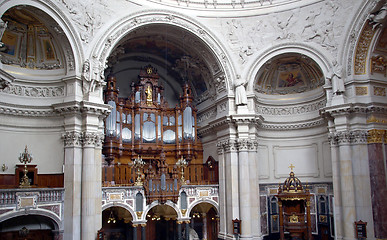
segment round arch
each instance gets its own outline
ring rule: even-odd
[[[98,71],[91,75],[96,77],[100,81],[104,80],[103,71],[101,71],[101,66],[106,67],[105,64],[108,58],[118,44],[128,35],[135,30],[148,25],[157,24],[164,24],[174,26],[186,30],[195,36],[207,46],[218,63],[219,67],[213,74],[213,79],[219,77],[223,77],[226,81],[219,83],[224,85],[217,88],[220,89],[217,94],[230,94],[230,91],[233,91],[232,84],[235,75],[235,71],[230,57],[222,44],[210,31],[193,19],[182,16],[178,13],[170,11],[162,11],[158,10],[157,12],[153,11],[145,11],[127,16],[111,24],[105,35],[101,37],[94,46],[90,58],[92,60],[90,63],[90,69],[98,69]]]
[[[145,218],[150,210],[155,207],[159,205],[161,206],[165,205],[171,207],[175,211],[177,215],[177,219],[183,218],[182,217],[181,212],[176,204],[170,201],[167,201],[167,202],[163,204],[159,204],[156,200],[149,205],[147,205],[146,209],[145,209],[143,214],[142,215],[143,218]],[[143,219],[139,219],[137,220],[141,220]]]
[[[3,221],[9,220],[16,217],[31,215],[34,215],[46,217],[52,220],[54,224],[55,229],[53,230],[63,230],[62,220],[56,215],[51,212],[45,210],[35,209],[31,209],[27,211],[27,213],[24,211],[19,211],[6,214],[0,217],[0,222],[5,222]]]
[[[134,220],[136,215],[132,208],[129,207],[129,205],[121,203],[117,203],[119,202],[115,203],[109,203],[102,205],[102,211],[106,210],[112,207],[120,207],[128,211],[131,215]]]
[[[207,203],[213,206],[215,209],[218,215],[219,213],[219,206],[215,201],[208,199],[199,199],[201,200],[197,200],[192,203],[187,210],[187,216],[189,216],[193,208],[198,205],[203,203]]]
[[[62,33],[69,43],[68,46],[64,46],[70,49],[63,49],[65,56],[65,60],[67,65],[66,68],[67,69],[66,74],[79,74],[82,70],[81,64],[83,57],[83,53],[80,48],[81,42],[79,38],[75,33],[79,32],[74,28],[71,22],[66,16],[60,8],[50,0],[38,0],[34,1],[30,0],[25,1],[19,0],[13,1],[3,1],[0,5],[0,16],[2,16],[7,10],[12,8],[21,5],[33,7],[39,9],[43,11],[55,21],[60,27],[59,31],[62,31]]]
[[[247,86],[247,90],[253,92],[254,90],[254,85],[255,77],[263,65],[271,59],[282,54],[289,53],[295,53],[307,56],[317,63],[317,64],[321,69],[325,77],[328,74],[329,70],[332,66],[333,57],[328,53],[324,50],[313,47],[307,44],[295,43],[286,43],[273,46],[267,49],[259,56],[256,59],[251,67],[245,68],[247,69],[243,74],[249,81]]]

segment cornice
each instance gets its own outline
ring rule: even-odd
[[[64,103],[56,104],[53,105],[54,111],[58,113],[63,115],[70,114],[78,113],[89,114],[94,114],[101,115],[107,117],[110,112],[111,108],[109,105],[105,104],[94,103],[86,101],[78,102],[80,101],[72,101]]]
[[[354,103],[347,103],[349,104],[345,104],[334,106],[328,107],[321,110],[320,109],[320,114],[324,117],[331,116],[333,117],[343,115],[353,114],[360,113],[364,114],[369,113],[382,113],[386,114],[387,112],[387,105],[370,104]]]
[[[264,123],[261,125],[262,129],[273,130],[291,130],[304,129],[321,126],[323,125],[327,125],[326,120],[324,119],[317,119],[317,120],[305,122],[297,123],[289,123],[291,124],[285,123]]]
[[[50,108],[52,107],[46,107],[26,106],[22,106],[18,105],[1,103],[0,110],[0,114],[17,116],[34,117],[50,117],[57,116],[57,115],[54,110]]]

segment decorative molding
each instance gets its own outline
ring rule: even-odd
[[[212,108],[204,112],[200,112],[202,113],[198,114],[197,118],[197,122],[200,126],[200,122],[201,123],[210,119],[212,119],[216,117],[217,113],[217,109],[216,108]]]
[[[355,91],[357,96],[362,95],[368,95],[368,87],[355,87]]]
[[[349,56],[347,61],[347,76],[353,75],[352,74],[352,68],[354,53],[358,49],[355,49],[355,44],[356,46],[357,41],[360,37],[359,34],[362,34],[362,31],[364,23],[368,25],[367,20],[372,9],[374,9],[378,2],[378,1],[374,0],[369,2],[367,7],[363,11],[361,16],[356,18],[356,23],[352,25],[354,26],[351,30],[348,41],[349,43],[349,50],[347,56]]]
[[[65,90],[64,86],[52,87],[34,87],[19,85],[13,84],[9,84],[8,86],[3,89],[0,89],[0,92],[12,95],[31,97],[52,98],[55,97],[63,97],[65,94]]]
[[[277,124],[269,123],[262,123],[262,127],[263,129],[274,130],[288,130],[303,129],[315,127],[327,124],[325,119],[318,119],[318,120],[300,123],[287,124],[281,123],[275,123]]]
[[[35,109],[19,109],[14,107],[6,106],[0,106],[0,113],[6,115],[22,116],[33,117],[47,117],[56,116],[56,114],[53,110]]]
[[[380,56],[375,56],[371,57],[371,74],[378,73],[384,74],[385,77],[387,74],[387,60],[385,60],[383,56],[379,55]]]
[[[312,103],[308,104],[294,106],[284,107],[277,107],[265,106],[257,104],[256,105],[255,107],[258,114],[266,115],[283,116],[307,113],[317,111],[325,107],[327,102],[326,99],[324,99],[317,102]]]
[[[386,88],[382,87],[378,87],[374,86],[374,95],[377,96],[381,96],[385,97],[386,95]]]
[[[375,30],[373,29],[371,24],[370,24],[368,20],[365,24],[358,41],[356,48],[354,64],[354,71],[355,75],[362,75],[366,73],[366,66],[368,50],[375,33]]]

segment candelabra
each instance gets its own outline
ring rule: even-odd
[[[137,177],[135,184],[137,186],[142,186],[143,184],[141,175],[141,171],[145,165],[145,163],[141,158],[139,155],[138,158],[133,160],[133,162],[132,166],[136,169],[136,173]]]
[[[30,183],[29,179],[27,175],[28,172],[27,167],[27,163],[29,163],[31,162],[33,158],[31,154],[28,153],[28,150],[26,145],[24,152],[22,153],[20,153],[19,160],[22,163],[24,163],[24,171],[23,169],[24,175],[21,180],[20,183],[19,187],[30,187]]]
[[[177,161],[176,165],[179,167],[180,167],[181,173],[181,182],[182,184],[186,184],[186,181],[184,177],[184,169],[188,166],[188,162],[182,157]]]

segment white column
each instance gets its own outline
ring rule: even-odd
[[[64,168],[64,184],[65,190],[64,211],[64,239],[80,240],[81,234],[81,181],[82,157],[81,134],[75,131],[73,132],[68,132],[64,134],[65,153]]]
[[[238,139],[238,146],[239,154],[238,152],[239,164],[239,188],[240,192],[239,197],[240,212],[241,228],[241,234],[240,239],[251,239],[252,236],[251,219],[252,204],[250,196],[251,187],[250,184],[251,183],[249,167],[248,145],[252,143],[246,139]]]

